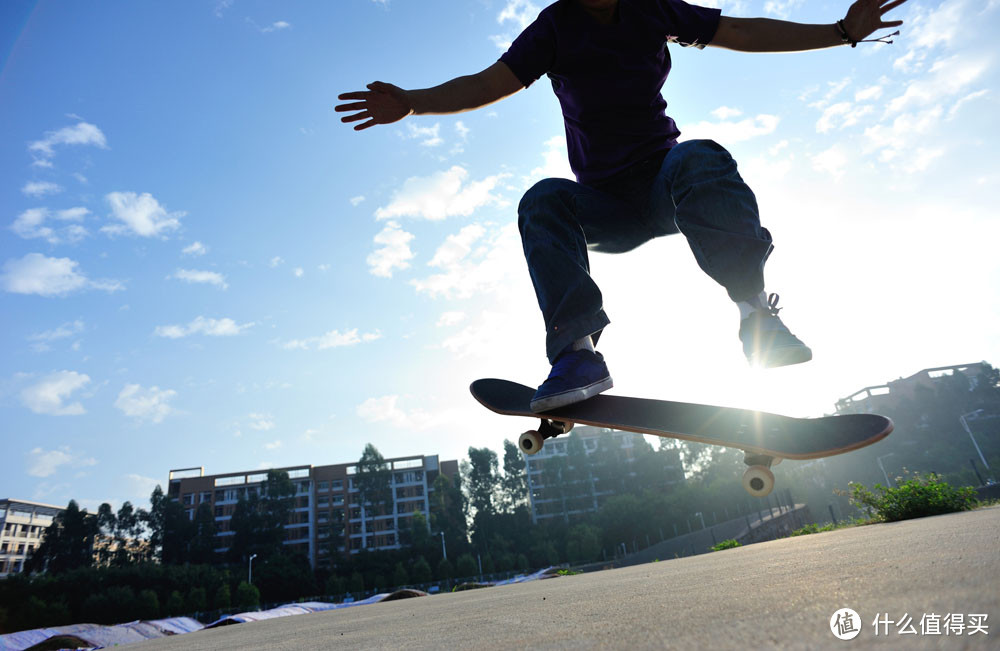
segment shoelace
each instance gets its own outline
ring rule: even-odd
[[[779,299],[779,295],[775,293],[771,293],[768,298],[768,301],[766,307],[771,316],[777,316],[782,308],[778,308],[777,306]]]

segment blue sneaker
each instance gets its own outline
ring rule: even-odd
[[[531,410],[537,413],[546,411],[585,400],[611,388],[613,383],[603,357],[600,353],[584,349],[564,352],[557,358],[547,379],[537,390],[530,404]]]
[[[784,366],[807,362],[812,359],[812,351],[785,326],[777,315],[780,310],[777,306],[779,296],[771,293],[765,306],[758,298],[753,301],[759,306],[755,311],[741,321],[739,334],[747,360],[754,366],[768,368]]]

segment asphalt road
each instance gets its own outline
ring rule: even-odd
[[[289,650],[379,648],[520,648],[723,649],[778,648],[799,649],[889,646],[900,648],[999,649],[1000,640],[1000,506],[975,511],[784,539],[725,551],[625,568],[471,591],[425,597],[226,627],[132,645],[138,651],[245,649]],[[987,614],[988,634],[923,635],[921,619],[927,627],[959,613],[967,624],[973,614]],[[829,628],[832,615],[846,606],[861,615],[861,632],[851,641],[838,640]],[[909,617],[915,633],[901,634],[899,623]],[[872,627],[876,617],[891,624]]]

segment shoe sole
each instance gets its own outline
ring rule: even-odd
[[[538,413],[577,403],[597,395],[613,387],[613,378],[609,377],[584,387],[552,395],[538,400],[534,400],[530,403],[530,407],[533,412]]]
[[[802,346],[790,346],[784,348],[772,349],[767,356],[755,355],[751,358],[750,362],[752,366],[762,368],[774,368],[798,364],[808,362],[812,360],[812,351],[808,347]]]

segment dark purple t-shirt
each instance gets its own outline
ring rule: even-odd
[[[570,164],[580,183],[590,183],[605,178],[657,152],[673,148],[680,133],[673,120],[664,113],[667,105],[660,92],[672,65],[666,43],[703,48],[715,35],[721,11],[695,6],[679,0],[619,0],[617,22],[606,25],[598,23],[573,0],[560,0],[545,8],[500,58],[526,87],[547,73],[563,109]]]

